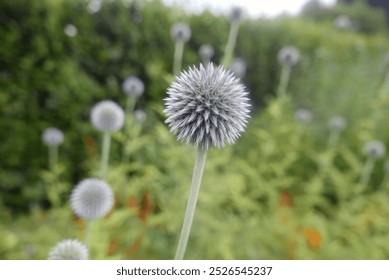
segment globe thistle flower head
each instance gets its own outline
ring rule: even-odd
[[[200,46],[199,51],[199,56],[204,60],[209,60],[213,57],[214,53],[214,49],[211,45],[207,44],[204,44]]]
[[[114,197],[113,192],[111,188],[105,181],[98,179],[93,178],[89,178],[84,180],[77,184],[71,194],[70,203],[71,203],[71,207],[74,213],[81,218],[92,220],[98,218],[103,217],[108,214],[112,207],[114,203]]]
[[[135,110],[134,112],[134,116],[135,120],[139,122],[139,123],[143,123],[147,120],[147,116],[146,112],[145,112],[142,110]]]
[[[278,60],[281,65],[292,67],[298,64],[301,58],[299,51],[294,47],[292,46],[284,46],[278,53]]]
[[[108,133],[116,131],[122,128],[124,124],[125,115],[121,107],[116,104],[116,103],[112,101],[106,100],[107,101],[102,101],[98,103],[92,108],[91,115],[91,121],[94,126],[99,130],[103,132],[107,132]]]
[[[130,76],[123,81],[122,88],[123,92],[127,95],[132,95],[137,97],[141,96],[144,92],[144,83],[139,78],[134,76]]]
[[[64,136],[62,131],[57,128],[51,127],[45,129],[42,134],[42,140],[45,145],[54,147],[58,146],[62,144],[64,140]]]
[[[180,41],[185,42],[189,41],[189,40],[191,36],[191,30],[189,26],[185,23],[179,22],[181,23],[176,23],[171,29],[171,36],[174,41]]]
[[[166,122],[169,126],[172,133],[176,134],[179,141],[183,141],[206,149],[210,147],[222,148],[226,143],[232,144],[238,139],[241,133],[245,130],[249,117],[249,98],[245,88],[230,70],[226,70],[221,66],[216,68],[211,63],[204,67],[201,63],[199,68],[192,67],[187,71],[183,71],[169,87],[165,100],[165,109],[164,111],[167,116]]]
[[[236,76],[240,78],[244,76],[245,75],[247,66],[245,60],[242,58],[234,58],[231,63],[230,69]]]
[[[302,108],[303,109],[298,109],[295,113],[295,120],[300,123],[303,124],[307,124],[311,122],[312,120],[312,114],[310,110]]]
[[[72,24],[68,24],[67,25],[66,24],[64,28],[64,32],[67,36],[71,37],[75,37],[78,33],[78,30],[76,26]]]
[[[330,119],[328,124],[330,129],[330,130],[337,131],[341,131],[345,129],[347,124],[346,120],[343,117],[339,116],[335,116]]]
[[[334,19],[333,24],[335,28],[341,30],[352,29],[353,24],[349,17],[345,15],[339,15]]]
[[[242,8],[238,7],[234,7],[231,9],[230,16],[230,20],[233,21],[239,21],[243,19],[244,17],[244,12]]]
[[[84,244],[77,240],[71,239],[67,239],[60,242],[50,251],[48,259],[51,260],[87,260],[89,255],[87,247]]]
[[[385,155],[386,149],[384,145],[381,141],[377,140],[373,140],[368,142],[364,145],[364,151],[365,155],[371,158],[376,159],[382,158]]]

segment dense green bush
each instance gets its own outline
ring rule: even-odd
[[[194,157],[192,148],[176,142],[163,122],[162,100],[172,79],[173,44],[170,37],[170,27],[177,21],[187,21],[192,29],[192,38],[185,48],[183,68],[198,63],[197,50],[201,44],[208,43],[215,47],[214,63],[221,61],[229,27],[228,19],[207,13],[190,17],[178,10],[165,8],[159,1],[104,1],[98,13],[88,13],[86,1],[31,1],[15,0],[0,2],[0,34],[2,41],[0,52],[0,104],[3,114],[0,120],[1,155],[0,184],[1,195],[0,258],[13,259],[44,259],[52,246],[61,239],[71,237],[82,239],[86,226],[70,212],[68,199],[71,188],[81,179],[97,175],[100,152],[100,136],[89,123],[89,111],[97,100],[112,99],[124,106],[126,100],[121,90],[121,83],[129,75],[137,75],[145,82],[146,91],[136,105],[148,113],[148,120],[142,124],[136,123],[132,116],[127,117],[127,130],[114,134],[108,180],[117,195],[115,208],[109,216],[96,223],[91,242],[91,257],[95,259],[167,259],[172,258],[183,215]],[[384,56],[389,48],[388,40],[380,34],[366,36],[349,31],[338,31],[328,24],[320,24],[296,18],[281,17],[273,20],[246,20],[242,22],[235,54],[246,59],[248,70],[243,80],[251,94],[253,106],[252,118],[247,131],[237,145],[223,150],[210,150],[193,231],[188,250],[188,258],[231,259],[307,259],[388,258],[389,249],[385,241],[389,228],[385,222],[389,209],[387,203],[389,186],[378,187],[383,177],[383,160],[378,161],[371,180],[367,186],[358,183],[365,160],[361,150],[367,140],[378,138],[389,144],[389,131],[386,125],[389,90],[384,78]],[[302,63],[293,69],[288,94],[285,98],[275,98],[280,72],[276,54],[283,45],[295,45],[302,53]],[[41,142],[41,133],[47,126],[57,126],[65,132],[65,143],[60,148],[60,164],[53,170],[47,170],[47,148]],[[335,149],[327,149],[328,135],[327,120],[337,114],[345,116],[349,124]],[[293,120],[294,110],[300,107],[310,108],[314,116],[313,123],[304,128]],[[67,23],[76,26],[79,34],[71,38],[63,32]],[[62,202],[54,203],[59,193]]]

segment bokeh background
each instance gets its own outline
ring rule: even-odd
[[[132,75],[138,76],[145,83],[145,93],[137,100],[136,109],[146,112],[147,120],[140,120],[128,114],[126,129],[113,134],[110,164],[107,180],[114,190],[116,198],[115,207],[107,217],[95,223],[90,244],[90,258],[95,259],[173,259],[187,198],[195,155],[195,148],[178,142],[164,123],[163,100],[169,85],[174,79],[172,75],[174,44],[169,31],[176,22],[185,22],[191,27],[192,37],[184,47],[183,70],[200,62],[198,51],[202,44],[211,44],[215,50],[212,62],[221,63],[230,27],[230,18],[222,12],[214,13],[207,10],[192,12],[178,5],[167,5],[158,0],[40,0],[0,0],[0,259],[46,259],[51,247],[64,238],[83,238],[86,225],[71,212],[68,195],[79,180],[98,175],[102,136],[90,124],[89,116],[92,105],[101,100],[110,99],[125,107],[126,99],[121,86],[125,78]],[[209,152],[192,233],[185,256],[189,259],[389,259],[389,182],[385,166],[388,156],[376,160],[368,183],[360,183],[367,159],[362,147],[370,140],[379,139],[389,148],[389,76],[388,1],[340,1],[330,6],[311,0],[295,15],[246,17],[241,21],[234,56],[245,60],[246,70],[241,79],[250,93],[252,112],[248,130],[234,146]],[[292,70],[286,97],[280,98],[276,95],[282,68],[277,60],[278,50],[290,44],[301,52],[301,62]],[[42,142],[41,136],[44,129],[53,126],[64,131],[65,141],[59,148],[59,164],[49,169],[47,148]],[[347,125],[335,147],[329,147],[329,119],[337,114],[346,119]],[[302,108],[309,109],[313,117],[309,123],[302,123],[295,119],[295,111]]]

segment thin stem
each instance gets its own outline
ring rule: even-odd
[[[186,209],[185,216],[180,236],[176,252],[175,260],[182,260],[184,257],[191,229],[192,224],[197,202],[199,192],[207,154],[207,149],[199,148],[198,147],[196,160],[194,169],[192,179],[191,187]]]
[[[360,179],[360,184],[363,185],[367,185],[370,179],[371,174],[373,170],[375,162],[375,158],[371,157],[369,157],[366,162],[363,169],[362,175]]]
[[[182,65],[182,61],[184,46],[184,41],[180,40],[177,40],[175,44],[174,60],[173,67],[173,74],[176,76],[180,73]]]
[[[336,147],[339,140],[340,135],[340,131],[334,130],[332,130],[329,137],[328,144],[328,149],[335,149],[335,147]]]
[[[127,100],[126,109],[126,113],[131,114],[134,112],[134,111],[136,100],[135,96],[131,95],[128,95]]]
[[[100,176],[101,179],[105,179],[107,173],[109,158],[110,143],[111,139],[111,134],[107,132],[106,131],[103,135],[103,140],[102,155],[101,159]]]
[[[384,178],[383,179],[378,189],[383,189],[389,180],[389,172],[385,172]]]
[[[237,39],[238,34],[239,30],[239,21],[237,20],[231,22],[231,25],[227,43],[226,46],[222,62],[222,65],[226,68],[228,68],[230,66],[232,59],[233,53]]]
[[[280,82],[279,85],[278,89],[277,94],[278,97],[285,96],[287,91],[287,89],[289,82],[291,70],[291,67],[287,65],[283,65],[281,72]]]
[[[54,170],[54,168],[57,164],[58,160],[58,146],[49,146],[49,166],[51,170]]]
[[[84,242],[88,247],[89,243],[92,230],[92,226],[93,220],[85,220],[86,226],[85,233],[85,237]]]

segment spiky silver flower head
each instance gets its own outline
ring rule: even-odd
[[[302,109],[298,109],[295,113],[295,120],[300,123],[305,124],[307,124],[311,122],[312,120],[312,113],[311,111],[307,109],[301,108]]]
[[[334,131],[341,131],[345,129],[347,124],[347,123],[346,119],[341,116],[335,116],[331,118],[328,123],[330,129]]]
[[[377,159],[382,158],[385,154],[386,150],[385,146],[381,141],[377,140],[373,140],[368,142],[364,145],[364,151],[365,155],[371,158]]]
[[[128,95],[132,95],[138,97],[142,95],[144,91],[144,83],[139,78],[134,76],[130,76],[125,79],[122,85],[122,89],[125,94]]]
[[[45,129],[42,134],[42,140],[45,145],[54,147],[58,146],[62,144],[64,140],[64,136],[62,131],[57,128],[51,127]]]
[[[109,100],[105,100],[98,103],[92,108],[91,115],[91,121],[95,128],[104,132],[113,132],[118,130],[122,128],[124,124],[125,115],[121,107],[114,102]]]
[[[282,48],[281,49],[278,53],[278,60],[281,65],[292,67],[298,64],[301,58],[299,51],[294,47],[292,46],[286,46]]]
[[[173,40],[177,41],[188,42],[191,36],[191,30],[189,26],[185,23],[180,22],[173,25],[173,26],[171,29],[171,36]]]
[[[200,46],[199,51],[199,55],[203,60],[207,60],[208,61],[213,57],[214,53],[214,49],[211,45],[207,44],[204,44]]]
[[[87,247],[84,244],[77,240],[71,239],[67,239],[60,242],[50,251],[48,259],[51,260],[87,260],[89,255]]]
[[[70,201],[73,212],[78,216],[85,219],[94,219],[98,218],[103,217],[108,214],[113,206],[114,202],[114,195],[112,190],[110,186],[104,181],[99,179],[93,178],[89,178],[82,181],[78,183],[72,191]]]
[[[219,148],[223,147],[226,143],[233,144],[244,131],[248,121],[250,105],[248,95],[244,87],[231,71],[225,69],[221,66],[216,68],[211,63],[204,67],[201,63],[199,68],[193,67],[186,71],[183,71],[169,87],[165,100],[165,113],[167,117],[166,123],[169,125],[171,132],[177,135],[178,140],[204,148],[214,147]]]
[[[245,61],[243,58],[237,57],[232,60],[230,68],[233,73],[238,77],[240,78],[244,76],[245,75],[247,66]]]
[[[242,8],[238,7],[234,7],[231,9],[230,16],[230,20],[233,21],[238,21],[242,20],[244,16],[244,12]]]
[[[139,109],[134,111],[134,116],[135,120],[139,122],[140,123],[144,123],[147,119],[147,115],[145,111],[144,113],[144,111]]]

